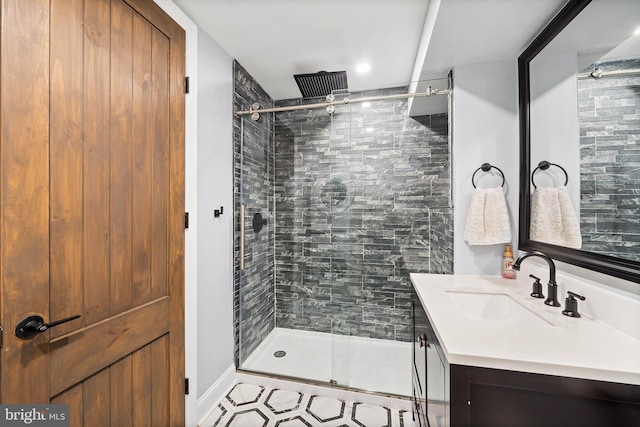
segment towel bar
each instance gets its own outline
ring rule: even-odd
[[[565,169],[561,166],[560,165],[543,160],[538,165],[533,171],[531,174],[531,181],[535,189],[537,187],[534,181],[534,175],[536,171],[541,170],[546,170],[550,168],[550,166],[555,166],[561,169],[563,172],[565,176],[565,181],[564,186],[566,186],[568,182],[568,175]]]
[[[502,178],[502,182],[501,186],[504,187],[505,181],[505,177],[503,172],[498,167],[494,166],[489,163],[483,163],[479,168],[475,170],[472,176],[472,184],[474,188],[477,188],[474,181],[476,173],[480,171],[481,170],[484,172],[489,172],[491,168],[494,168],[501,174]]]

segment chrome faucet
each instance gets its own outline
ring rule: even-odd
[[[542,258],[547,261],[549,268],[548,296],[544,303],[550,306],[559,307],[560,305],[557,299],[556,267],[552,259],[548,256],[542,253],[533,252],[535,253],[527,253],[519,257],[512,266],[512,270],[513,269],[519,272],[521,263],[526,259],[530,257],[535,256]]]

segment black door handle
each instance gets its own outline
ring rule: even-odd
[[[77,315],[55,321],[47,324],[42,317],[38,315],[29,316],[21,320],[16,327],[15,332],[16,336],[22,339],[27,339],[37,334],[42,333],[52,327],[80,318],[82,316]]]

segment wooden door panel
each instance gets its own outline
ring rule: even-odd
[[[133,415],[132,386],[133,377],[131,355],[110,366],[110,402],[109,406],[111,409],[111,426],[128,427],[133,427]]]
[[[170,176],[170,169],[169,158],[184,155],[178,152],[171,153],[170,136],[172,131],[169,126],[171,120],[170,111],[169,94],[170,82],[168,78],[171,72],[167,61],[158,61],[153,64],[151,79],[152,84],[151,97],[151,105],[153,113],[149,134],[152,145],[152,194],[150,215],[152,256],[151,298],[155,299],[168,293],[169,271],[169,217],[170,207],[168,194],[162,190],[169,183],[181,178],[174,176]],[[157,31],[152,31],[152,58],[168,58],[170,53],[170,45],[165,36]]]
[[[126,5],[118,1],[111,3],[112,34],[111,41],[110,84],[111,114],[90,115],[92,122],[84,121],[88,128],[88,151],[83,147],[83,103],[98,101],[98,95],[83,96],[83,65],[82,0],[53,0],[52,8],[51,69],[51,252],[51,318],[61,318],[84,312],[89,316],[62,326],[51,332],[55,337],[79,327],[118,313],[166,294],[168,194],[167,132],[163,132],[168,120],[167,62],[154,65],[152,54],[159,58],[168,58],[168,39]],[[94,78],[107,75],[101,68],[110,63],[92,57],[93,50],[85,61],[92,73],[85,73],[89,86]],[[105,136],[96,132],[96,119],[109,119],[111,140],[104,146]],[[99,193],[86,196],[88,202],[83,206],[83,178],[87,179],[87,186],[96,185]],[[105,252],[104,245],[94,245],[103,241],[105,234],[109,236],[110,252]],[[103,263],[93,266],[94,259],[110,260],[108,273]],[[91,155],[93,150],[110,155],[97,158]],[[109,188],[105,191],[105,170],[109,171]],[[95,38],[94,25],[88,25],[91,41]],[[83,259],[83,242],[87,250],[88,262]],[[83,278],[83,266],[91,272]],[[90,162],[83,172],[83,160]],[[86,217],[87,226],[83,228],[83,213]],[[82,238],[83,231],[91,235],[86,239]],[[83,310],[83,297],[89,306]],[[109,313],[102,307],[109,302]],[[102,10],[96,19],[104,18]],[[151,182],[156,182],[153,195]],[[108,232],[104,224],[109,221]]]
[[[136,374],[132,380],[132,395],[134,400],[133,405],[133,419],[136,420],[136,427],[152,427],[151,422],[152,417],[151,400],[152,381],[151,368],[151,351],[150,346],[146,346],[132,354],[132,369]]]
[[[151,237],[151,204],[152,143],[150,139],[150,131],[152,119],[151,90],[151,73],[153,61],[152,54],[152,26],[145,20],[136,14],[133,19],[133,140],[137,142],[133,147],[133,226],[132,283],[132,301],[134,305],[148,302],[151,298],[151,258],[152,254]]]
[[[0,237],[0,317],[6,331],[0,358],[0,403],[70,403],[72,425],[144,425],[157,426],[184,424],[184,141],[184,32],[151,0],[2,0],[0,83]],[[82,317],[25,341],[15,337],[12,330],[21,318],[39,313],[47,322],[81,313]]]
[[[83,404],[83,385],[80,384],[51,399],[51,403],[58,404],[65,404],[69,405],[69,422],[70,426],[82,426],[82,422],[84,409]]]
[[[83,143],[82,136],[83,92],[82,65],[83,32],[82,27],[83,0],[51,0],[50,59],[50,193],[50,317],[55,320],[82,313],[83,212],[82,208],[83,186],[82,177]],[[82,319],[77,319],[50,331],[52,338],[82,326]]]
[[[141,348],[116,362],[80,383],[54,397],[51,403],[70,404],[70,427],[88,426],[95,427],[108,426],[119,427],[124,426],[149,427],[170,425],[168,420],[169,390],[166,383],[168,363],[167,340],[165,336]]]
[[[132,303],[132,251],[133,215],[132,157],[133,142],[132,133],[133,81],[132,77],[133,59],[133,11],[119,0],[111,2],[111,68],[110,72],[111,84],[110,95],[111,103],[110,126],[110,190],[110,316],[119,313],[131,307]]]
[[[77,426],[82,425],[96,427],[108,427],[110,424],[110,411],[109,402],[110,376],[109,367],[86,379],[83,383],[79,385],[82,389],[82,405],[83,411],[80,415]],[[74,427],[73,423],[70,427]]]
[[[109,160],[110,144],[109,107],[110,69],[110,0],[92,0],[90,7],[84,7],[84,32],[83,75],[84,88],[83,101],[83,136],[84,142],[83,165],[83,185],[93,190],[83,192],[84,231],[83,245],[84,257],[82,265],[83,273],[83,285],[87,285],[87,292],[83,292],[83,306],[82,321],[85,326],[106,318],[109,314],[109,261],[109,187],[110,167]]]
[[[167,333],[169,329],[169,299],[165,297],[156,301],[111,318],[52,341],[50,345],[50,361],[52,372],[57,372],[50,379],[51,395],[57,394],[88,377],[102,368],[111,364],[153,340]]]
[[[175,338],[170,339],[166,335],[150,344],[151,356],[151,367],[152,389],[154,392],[151,396],[151,404],[152,412],[151,421],[153,426],[163,426],[165,425],[178,426],[184,423],[184,409],[181,411],[175,408],[176,398],[169,399],[171,404],[167,405],[168,396],[175,396],[177,383],[170,377],[165,374],[171,371],[169,362],[172,357],[170,350],[171,349],[170,342],[174,342]],[[183,400],[182,392],[185,390],[181,390],[180,397]],[[184,387],[184,380],[182,377],[182,384]]]

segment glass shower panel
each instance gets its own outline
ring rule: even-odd
[[[336,278],[343,277],[350,265],[349,249],[340,243],[340,234],[348,220],[347,190],[350,183],[349,168],[349,114],[334,115],[323,108],[277,112],[275,120],[275,155],[276,251],[276,318],[277,330],[291,337],[297,343],[291,358],[301,364],[300,369],[292,373],[296,363],[292,363],[286,368],[289,375],[326,383],[348,384],[348,348],[344,339],[348,331],[342,333],[342,339],[337,340],[334,332],[338,328],[343,331],[347,325],[336,320],[342,308],[336,304]],[[302,103],[324,103],[323,99],[305,99]]]
[[[351,360],[351,329],[356,303],[352,290],[354,281],[360,281],[361,274],[356,261],[358,253],[362,256],[357,246],[352,244],[351,233],[351,206],[354,195],[353,182],[351,174],[351,106],[346,104],[329,107],[329,112],[331,119],[331,126],[328,144],[328,148],[325,153],[328,176],[322,187],[322,201],[325,207],[330,229],[329,262],[329,272],[327,277],[331,295],[330,303],[332,344],[332,374],[331,383],[342,386],[350,386]],[[336,102],[340,103],[349,97],[348,93],[341,92],[333,94]]]

